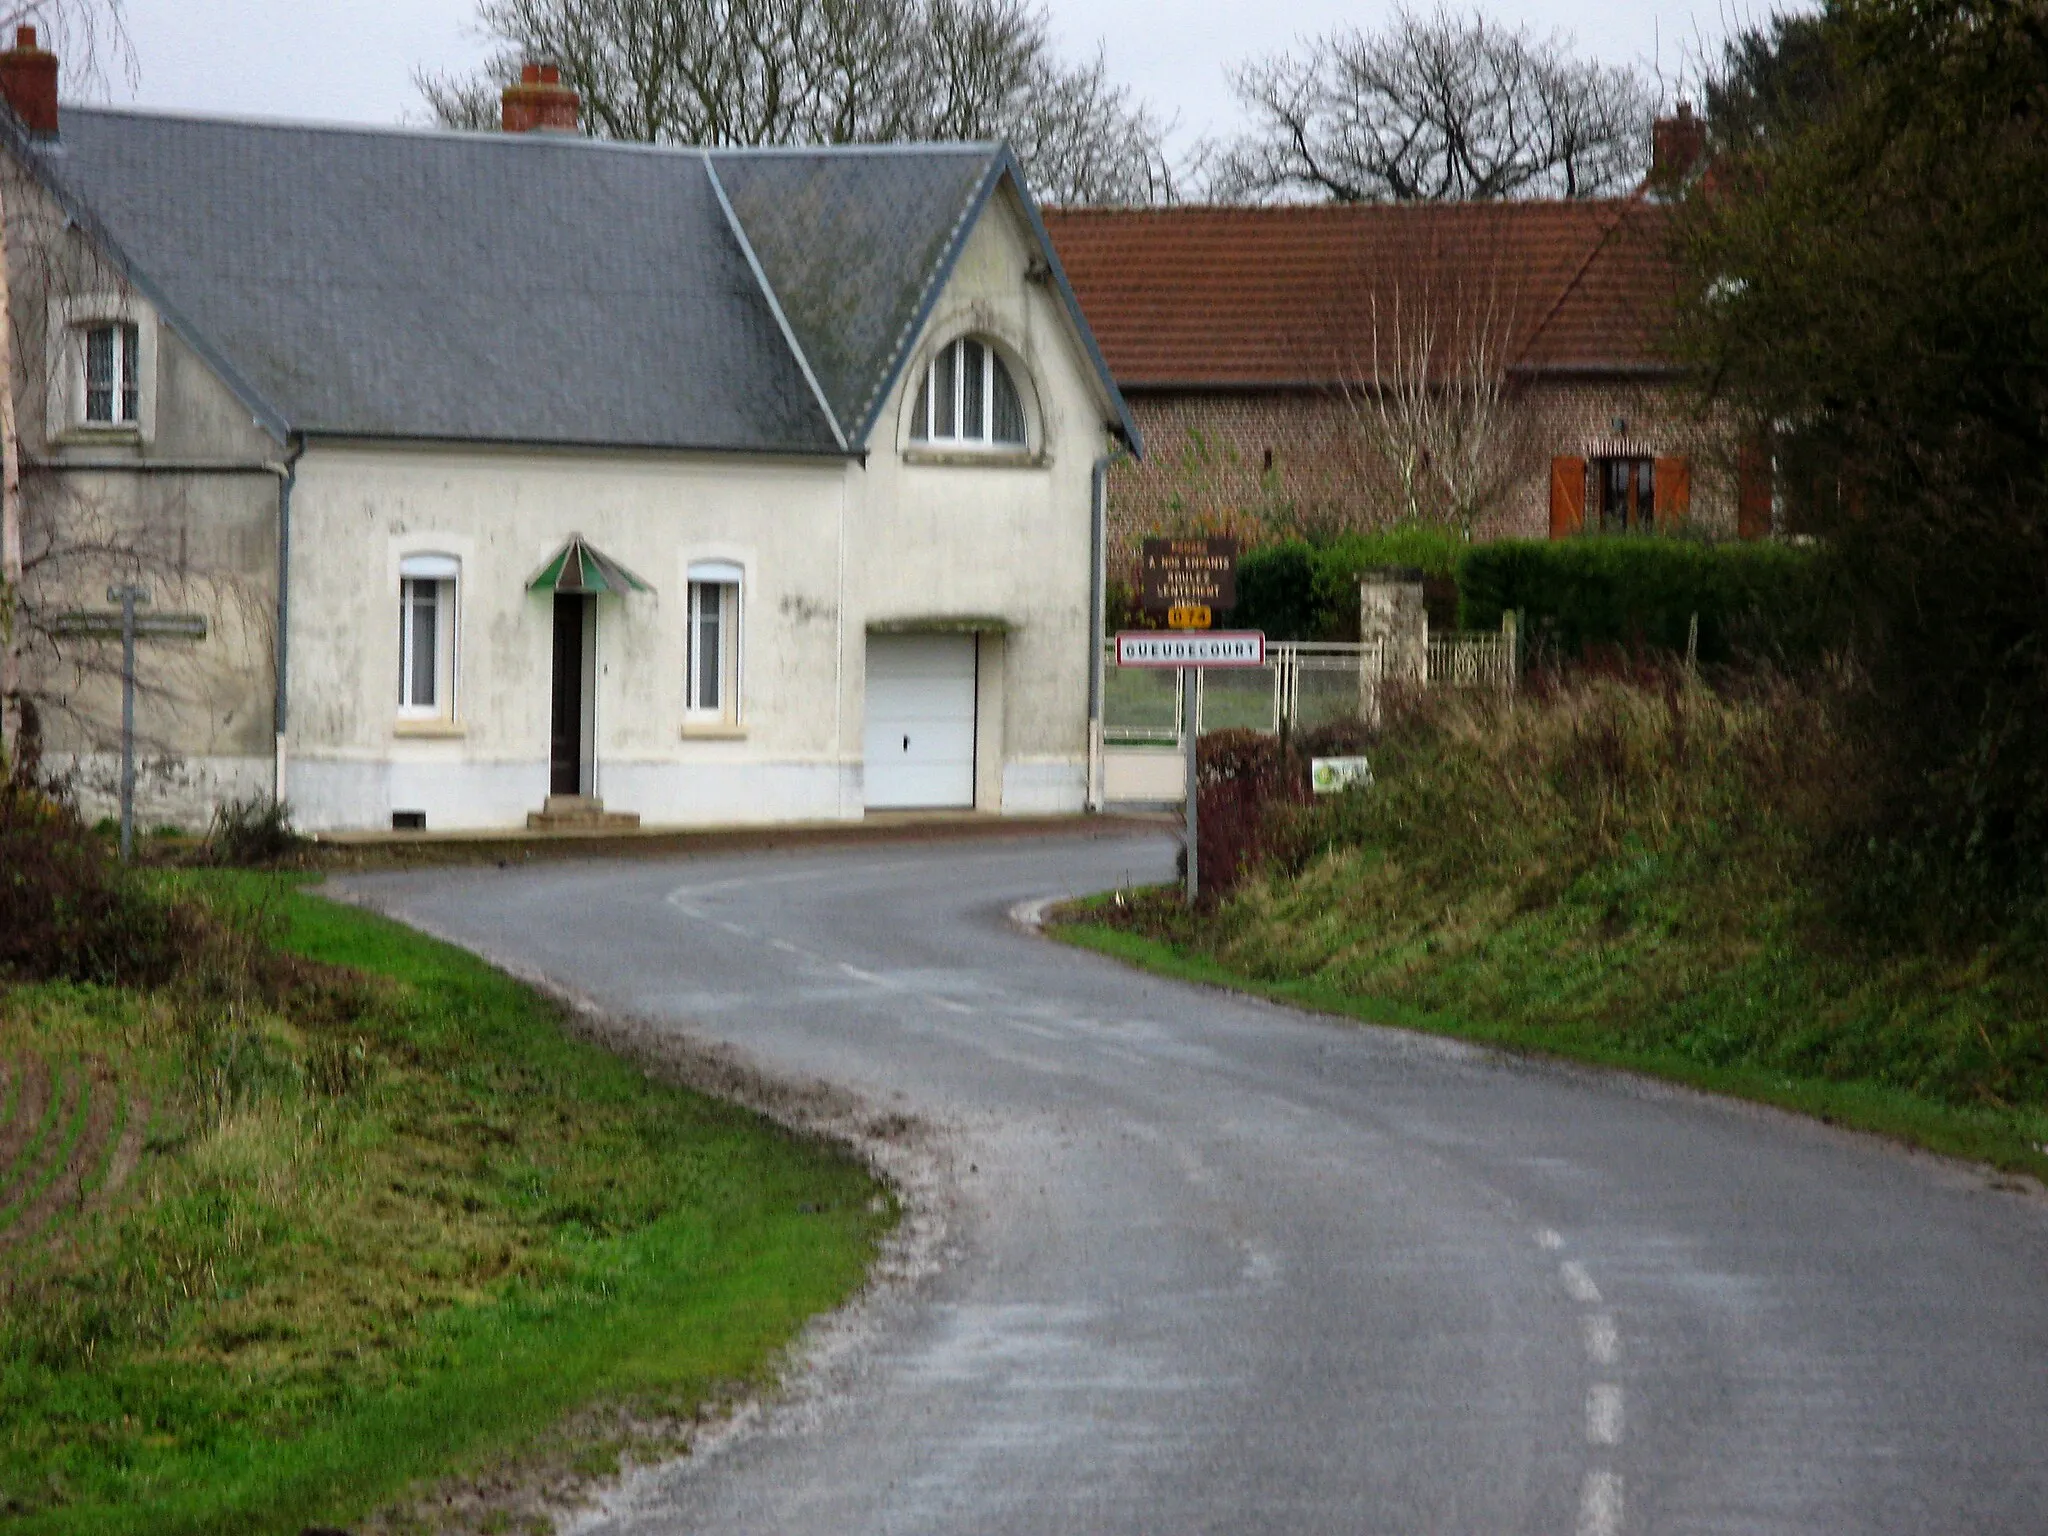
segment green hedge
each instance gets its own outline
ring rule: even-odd
[[[1636,536],[1494,543],[1467,549],[1459,569],[1460,625],[1468,629],[1498,629],[1505,611],[1521,609],[1527,640],[1573,657],[1598,645],[1683,651],[1692,615],[1699,615],[1699,654],[1703,661],[1722,662],[1742,652],[1795,660],[1819,654],[1836,630],[1823,565],[1812,551],[1776,544],[1709,544],[1687,540]]]
[[[1323,545],[1296,540],[1251,549],[1238,561],[1237,604],[1227,619],[1232,627],[1261,629],[1274,640],[1332,640],[1355,638],[1358,609],[1358,576],[1365,570],[1390,566],[1421,568],[1430,577],[1452,580],[1470,547],[1458,534],[1438,528],[1413,526],[1346,536]]]
[[[1233,627],[1258,628],[1275,640],[1331,640],[1356,638],[1358,576],[1366,570],[1390,566],[1420,567],[1440,591],[1456,581],[1458,625],[1466,629],[1497,629],[1506,611],[1521,609],[1529,641],[1572,657],[1599,645],[1683,651],[1692,614],[1700,617],[1700,659],[1719,663],[1743,652],[1797,660],[1818,654],[1838,629],[1823,566],[1813,551],[1777,544],[1711,544],[1695,540],[1636,536],[1471,545],[1444,529],[1406,527],[1318,544],[1297,540],[1254,548],[1238,562],[1238,603],[1226,621]],[[1433,611],[1433,623],[1449,623],[1449,612]]]

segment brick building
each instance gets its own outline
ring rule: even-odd
[[[1053,210],[1046,219],[1063,265],[1148,446],[1144,460],[1119,463],[1111,477],[1112,568],[1149,532],[1228,527],[1250,538],[1386,524],[1408,509],[1385,442],[1365,427],[1381,401],[1455,390],[1482,372],[1497,379],[1482,447],[1493,463],[1473,537],[1561,537],[1584,530],[1689,526],[1716,535],[1758,537],[1770,530],[1770,486],[1732,423],[1697,412],[1661,339],[1677,283],[1666,242],[1668,205],[1651,192],[1697,143],[1697,121],[1682,113],[1659,124],[1660,169],[1636,197],[1605,201]]]

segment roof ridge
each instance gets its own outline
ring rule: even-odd
[[[1043,210],[1045,217],[1063,219],[1167,219],[1179,217],[1306,218],[1333,219],[1374,216],[1419,217],[1454,212],[1529,214],[1539,212],[1562,213],[1621,209],[1640,200],[1633,195],[1621,198],[1549,199],[1474,199],[1451,201],[1367,202],[1288,204],[1191,203],[1148,205],[1050,205]]]
[[[500,146],[524,151],[536,147],[560,150],[642,153],[680,157],[716,155],[748,158],[815,154],[987,154],[999,147],[998,141],[968,140],[894,141],[844,143],[722,146],[608,138],[580,133],[505,133],[497,130],[459,129],[410,123],[376,123],[200,112],[178,109],[65,102],[62,113],[139,119],[151,122],[270,131],[419,139]],[[61,135],[51,145],[62,147]]]

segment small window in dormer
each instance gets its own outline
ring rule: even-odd
[[[1008,366],[989,344],[969,336],[948,344],[931,360],[913,411],[911,436],[914,441],[956,446],[1015,448],[1026,447],[1027,429],[1021,394]]]
[[[140,417],[140,396],[139,327],[133,323],[109,322],[84,327],[85,422],[89,425],[128,426],[137,424]]]

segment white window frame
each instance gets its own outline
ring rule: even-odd
[[[80,419],[88,428],[133,429],[140,424],[140,328],[132,321],[115,319],[90,322],[80,327],[82,390]],[[108,398],[108,415],[93,415],[94,382],[92,373],[93,341],[101,333],[108,335],[111,375],[104,388]]]
[[[1031,433],[1030,415],[1018,369],[999,354],[999,349],[986,335],[970,334],[956,337],[935,351],[925,366],[923,381],[913,402],[911,441],[915,446],[1014,454],[1028,451]],[[980,419],[972,436],[963,432],[967,390],[966,369],[961,366],[962,354],[969,343],[982,348]],[[1017,401],[1022,435],[1015,440],[995,438],[996,378],[999,367],[1007,378]],[[943,437],[937,432],[939,368],[946,358],[951,357],[953,435]]]
[[[690,564],[687,576],[684,726],[737,728],[742,722],[744,571],[740,565],[726,561],[701,561]],[[718,653],[712,669],[718,697],[707,703],[703,697],[702,636],[707,604],[712,604]]]
[[[400,720],[454,721],[457,717],[460,631],[460,562],[456,557],[439,554],[414,554],[401,558],[399,590],[399,687],[397,711]],[[422,586],[432,587],[434,606],[434,642],[433,697],[422,702],[414,693],[417,634],[417,594]]]
[[[111,437],[148,442],[155,438],[157,401],[157,328],[152,310],[130,294],[100,293],[54,299],[49,303],[46,416],[52,438],[105,439]],[[96,328],[117,327],[116,374],[121,373],[121,352],[131,345],[136,387],[133,417],[93,420],[88,417],[88,338]],[[122,407],[117,385],[115,412]]]

